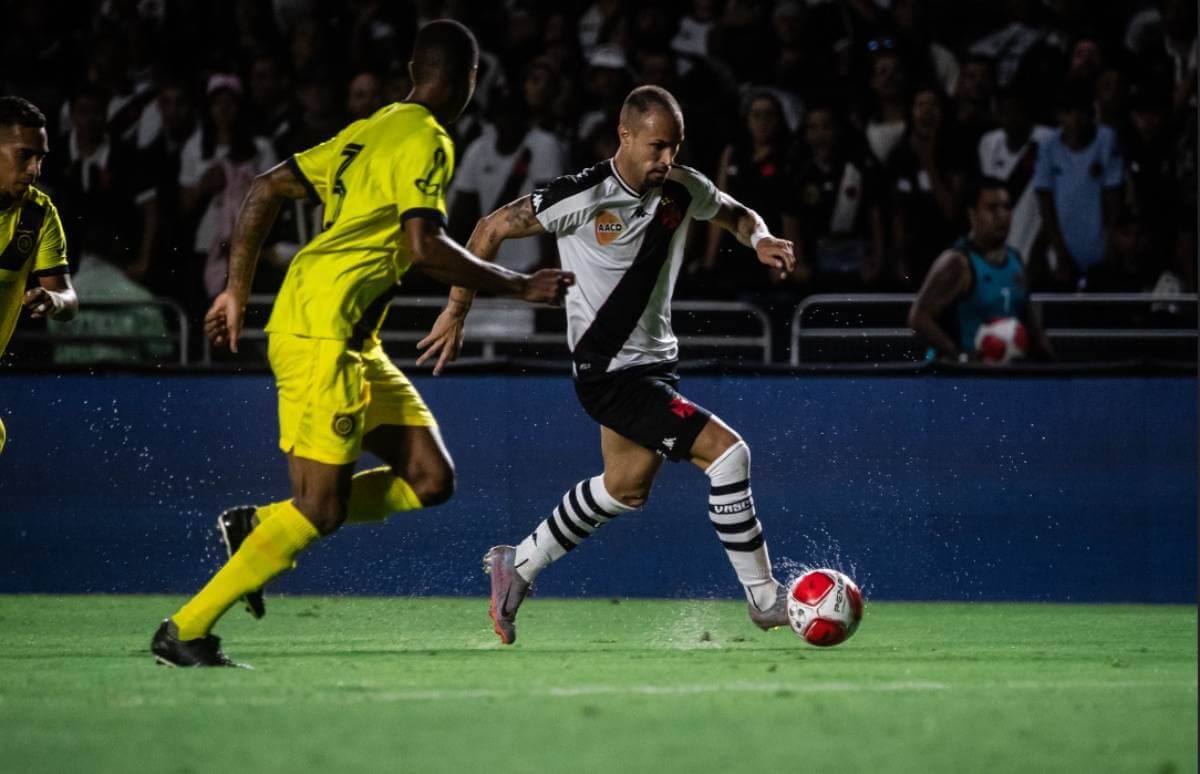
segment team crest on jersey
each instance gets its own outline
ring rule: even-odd
[[[354,431],[356,422],[354,417],[350,415],[340,414],[335,416],[332,425],[333,432],[340,437],[346,438],[352,435]]]
[[[608,211],[602,211],[597,215],[595,223],[595,234],[597,242],[601,245],[608,245],[620,237],[625,227],[621,220],[615,213]]]
[[[683,210],[678,203],[674,202],[671,198],[664,196],[661,200],[657,209],[657,213],[658,219],[663,226],[669,230],[673,230],[679,226],[683,219],[684,215]]]

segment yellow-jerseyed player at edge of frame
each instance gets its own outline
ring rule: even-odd
[[[34,105],[21,97],[0,95],[0,356],[4,355],[23,307],[34,318],[50,317],[62,321],[72,318],[78,309],[78,302],[69,277],[65,238],[58,212],[46,194],[34,186],[40,175],[43,161],[49,150],[45,115]],[[0,420],[0,452],[4,447],[8,431]],[[31,275],[35,280],[29,288]]]
[[[528,276],[481,261],[445,235],[445,194],[454,166],[454,147],[443,126],[457,118],[473,93],[479,53],[474,36],[457,21],[437,20],[419,30],[409,67],[415,87],[407,98],[345,128],[335,138],[295,156],[258,177],[241,208],[232,238],[228,284],[206,315],[205,332],[213,342],[235,351],[257,256],[284,199],[308,197],[325,205],[325,229],[293,259],[268,322],[268,355],[278,390],[280,447],[288,459],[292,498],[261,506],[232,508],[219,515],[218,527],[231,557],[198,594],[159,626],[150,647],[158,663],[176,666],[234,666],[210,631],[220,616],[240,598],[257,618],[265,612],[262,585],[293,565],[297,553],[346,522],[379,522],[391,514],[444,503],[453,491],[454,471],[433,416],[411,383],[384,354],[377,335],[400,278],[414,265],[437,280],[538,303],[560,304],[573,276],[550,268]],[[385,466],[353,474],[354,463],[364,449],[385,461]]]

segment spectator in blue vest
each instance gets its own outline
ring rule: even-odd
[[[996,178],[983,178],[970,185],[967,201],[970,229],[968,235],[940,255],[929,271],[909,312],[908,323],[930,347],[930,356],[963,363],[976,358],[975,339],[980,326],[994,319],[1015,317],[1025,325],[1032,357],[1046,360],[1057,360],[1037,313],[1029,303],[1024,263],[1016,250],[1005,243],[1012,217],[1012,205],[1006,184]]]
[[[1068,84],[1060,99],[1059,128],[1039,150],[1034,178],[1042,218],[1054,255],[1053,275],[1056,285],[1062,289],[1082,289],[1086,284],[1086,272],[1104,258],[1108,232],[1118,215],[1123,183],[1123,163],[1113,128],[1097,124],[1094,117],[1093,92],[1085,83]]]

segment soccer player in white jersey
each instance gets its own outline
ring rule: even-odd
[[[536,575],[617,515],[643,506],[663,460],[690,460],[710,479],[709,517],[744,588],[752,621],[764,630],[787,624],[785,589],[773,578],[767,549],[751,496],[749,447],[732,428],[676,391],[677,342],[670,325],[670,303],[691,219],[711,220],[754,249],[759,261],[785,274],[795,269],[792,243],[772,236],[760,216],[721,191],[698,171],[672,164],[684,137],[683,116],[676,100],[662,88],[643,85],[630,93],[621,109],[618,148],[614,157],[575,175],[560,177],[492,213],[478,223],[467,245],[474,254],[491,261],[503,240],[549,233],[555,235],[564,269],[575,273],[577,283],[567,293],[568,334],[576,392],[585,411],[600,424],[604,471],[573,486],[545,520],[519,545],[493,547],[483,558],[491,577],[491,616],[502,643],[514,643],[516,612]],[[456,286],[429,336],[423,340],[421,361],[437,357],[435,374],[459,352],[473,292]]]

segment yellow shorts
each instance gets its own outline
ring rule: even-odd
[[[377,341],[368,343],[362,352],[350,349],[345,341],[304,337],[287,334],[268,334],[269,361],[277,384],[280,431],[280,448],[287,453],[329,464],[340,465],[354,462],[360,454],[364,434],[381,425],[436,427],[436,420],[411,382],[388,358]]]

